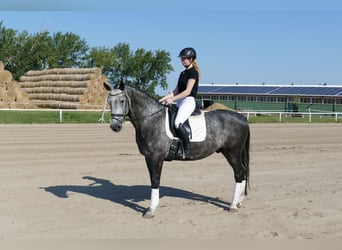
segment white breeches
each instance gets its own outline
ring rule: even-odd
[[[178,128],[180,123],[182,123],[183,124],[191,115],[195,109],[196,105],[195,98],[191,96],[187,96],[187,97],[177,101],[177,105],[178,109],[177,115],[175,119],[175,127]]]

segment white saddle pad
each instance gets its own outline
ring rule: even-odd
[[[189,118],[189,122],[191,129],[192,134],[192,138],[189,140],[192,142],[201,142],[205,140],[206,136],[206,127],[205,116],[205,112],[201,111],[201,114],[196,116],[192,116]],[[165,127],[167,135],[170,139],[174,139],[175,138],[172,133],[169,127],[169,118],[168,109],[166,109]]]

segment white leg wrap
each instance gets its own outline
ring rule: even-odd
[[[231,209],[237,209],[240,204],[244,198],[244,194],[246,183],[246,181],[242,181],[241,183],[236,183],[235,186],[234,192],[231,205],[230,206]]]
[[[244,179],[241,183],[242,183],[242,188],[240,196],[239,203],[240,203],[244,200],[245,196],[246,182]]]
[[[156,209],[159,204],[159,188],[152,188],[151,193],[151,199],[150,208],[154,210]]]

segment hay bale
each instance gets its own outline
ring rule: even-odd
[[[41,93],[64,94],[77,95],[81,95],[87,90],[83,88],[61,87],[33,87],[31,88],[25,88],[25,90],[28,94]]]
[[[27,93],[22,91],[19,84],[14,81],[12,81],[8,83],[0,83],[0,108],[36,108],[35,104],[31,104],[31,102]]]
[[[14,81],[11,72],[4,69],[4,65],[2,61],[0,61],[0,108],[33,108],[37,106],[30,104],[30,100],[28,94],[22,91],[18,82]]]
[[[26,91],[29,97],[38,107],[45,108],[71,108],[76,109],[83,108],[102,109],[107,92],[103,86],[103,82],[107,79],[101,73],[101,68],[81,68],[77,69],[73,68],[57,68],[53,69],[38,71],[30,71],[20,78],[20,85],[23,90]]]
[[[33,76],[52,75],[61,75],[80,74],[90,74],[101,75],[101,69],[99,68],[53,68],[55,69],[51,69],[39,71],[30,71],[26,72],[25,76]]]
[[[1,70],[3,71],[0,71],[0,83],[10,83],[13,79],[13,77],[10,71],[5,70]]]
[[[17,102],[24,103],[28,103],[29,101],[29,99],[28,94],[22,91],[18,91],[14,94],[16,94],[15,98]]]
[[[78,104],[76,103],[71,103],[56,101],[45,101],[45,102],[40,100],[39,102],[37,101],[33,101],[33,103],[34,103],[41,108],[54,109],[76,109],[78,108]]]
[[[44,93],[41,93],[37,94],[31,94],[28,96],[32,99],[41,100],[50,100],[57,101],[74,102],[79,102],[80,98],[79,99],[79,95],[58,94],[56,94]]]
[[[6,92],[5,92],[4,88],[0,88],[0,102],[1,102],[5,101]],[[0,106],[1,108],[1,104]]]
[[[108,93],[106,89],[104,88],[103,83],[106,79],[105,76],[104,76],[99,77],[99,78],[91,80],[88,85],[87,91],[84,92],[80,99],[80,104],[84,105],[79,107],[81,108],[86,107],[88,103],[88,105],[92,105],[92,108],[101,109],[103,108],[104,102],[106,98]]]
[[[213,104],[204,109],[205,111],[218,110],[232,110],[232,109],[220,103],[218,103],[214,102]]]
[[[0,61],[0,72],[4,70],[4,65],[3,61]]]
[[[11,91],[15,93],[16,92],[21,90],[20,87],[20,86],[17,82],[13,81],[10,82],[5,85],[8,87],[6,87],[8,91]]]
[[[10,103],[15,101],[16,99],[16,93],[12,91],[7,91],[6,96],[6,102]]]
[[[62,74],[64,75],[50,75],[32,76],[21,76],[20,79],[21,82],[29,81],[32,82],[53,81],[86,81],[91,79],[91,74],[86,74],[84,75],[80,74],[76,74],[68,75]]]
[[[43,81],[37,82],[23,81],[25,82],[20,82],[21,87],[24,88],[43,87],[54,87],[52,88],[59,87],[63,87],[82,88],[87,88],[88,84],[88,81]]]

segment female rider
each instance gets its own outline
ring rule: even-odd
[[[170,105],[174,102],[177,102],[178,111],[175,120],[175,125],[177,134],[181,140],[183,144],[184,154],[184,158],[190,158],[191,153],[191,149],[189,135],[185,128],[184,129],[183,123],[190,117],[196,106],[195,98],[196,98],[199,81],[199,70],[196,58],[196,52],[193,48],[189,47],[181,50],[178,57],[180,57],[182,64],[185,68],[180,74],[176,88],[170,93],[159,100],[162,103],[166,105]]]

